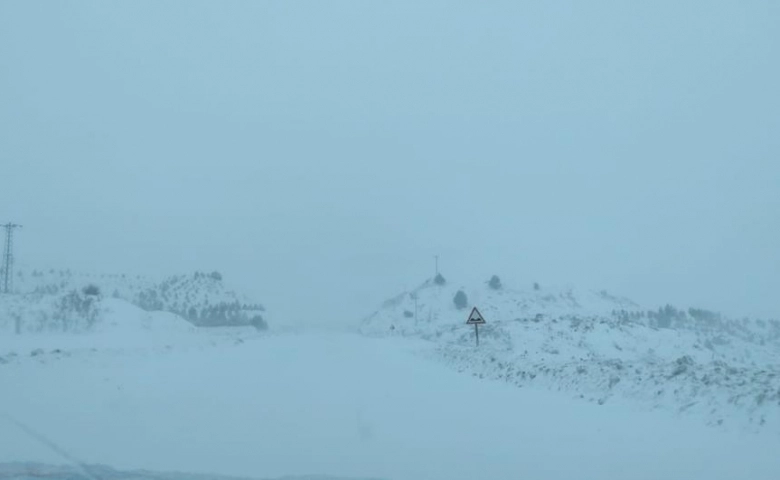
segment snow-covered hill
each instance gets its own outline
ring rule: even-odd
[[[367,335],[419,337],[437,343],[435,357],[460,371],[521,386],[537,384],[600,404],[618,397],[638,400],[646,406],[697,415],[710,424],[736,428],[756,428],[769,425],[780,434],[780,321],[734,320],[700,309],[679,310],[669,306],[654,310],[646,310],[630,300],[604,292],[582,291],[570,288],[535,287],[526,290],[494,289],[484,282],[470,288],[427,281],[417,288],[388,300],[378,311],[364,320],[361,329]],[[481,347],[475,348],[474,328],[464,324],[472,306],[478,307],[489,323],[480,328]],[[459,289],[466,293],[467,302],[458,309],[453,300]]]
[[[140,276],[78,273],[67,270],[41,270],[19,271],[15,277],[15,295],[0,295],[0,330],[43,331],[85,331],[91,329],[98,321],[102,311],[97,307],[100,301],[106,299],[121,299],[149,312],[169,312],[184,318],[197,326],[243,326],[252,325],[263,330],[267,325],[264,316],[265,309],[262,305],[226,287],[219,272],[171,276],[159,281]]]

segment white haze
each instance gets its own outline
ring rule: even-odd
[[[780,280],[780,161],[780,28],[780,5],[776,2],[394,2],[3,2],[0,14],[0,220],[25,224],[16,244],[19,266],[160,274],[216,269],[267,305],[278,324],[344,325],[353,323],[385,297],[430,276],[438,253],[444,274],[459,283],[499,273],[508,284],[552,283],[609,289],[650,305],[668,302],[720,309],[735,315],[777,315]]]

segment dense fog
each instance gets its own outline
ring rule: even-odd
[[[0,0],[0,479],[7,480],[572,480],[777,480],[780,476],[780,160],[780,3],[766,0],[702,2],[534,1],[93,1],[47,2]]]
[[[655,2],[649,6],[612,2],[244,2],[85,2],[45,4],[10,0],[0,4],[0,127],[1,161],[0,219],[26,224],[18,245],[18,264],[108,272],[169,273],[219,269],[266,298],[289,323],[352,323],[386,296],[432,274],[438,254],[444,271],[456,276],[501,274],[518,283],[570,284],[615,290],[652,305],[667,302],[724,310],[733,315],[778,316],[775,293],[780,285],[777,255],[780,165],[777,161],[780,99],[778,7],[774,2]]]

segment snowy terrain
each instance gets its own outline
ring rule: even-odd
[[[585,480],[666,479],[707,480],[730,479],[775,480],[780,477],[776,367],[778,351],[775,324],[718,319],[692,311],[707,322],[685,326],[682,313],[666,309],[651,315],[630,301],[601,292],[580,292],[569,289],[493,290],[482,284],[467,290],[467,307],[457,310],[452,301],[458,287],[428,283],[391,300],[362,324],[363,333],[264,332],[252,327],[199,328],[174,313],[145,310],[124,299],[99,296],[92,304],[97,320],[87,329],[28,331],[16,336],[6,329],[0,338],[0,478],[71,478],[77,461],[92,466],[107,477],[179,480],[193,475],[149,472],[180,472],[248,478],[367,479],[430,480],[512,479]],[[472,304],[478,304],[489,323],[482,328],[480,349],[473,347],[473,329],[463,324]],[[29,306],[27,295],[5,296],[6,305]],[[30,471],[29,462],[39,462],[43,470]],[[762,403],[754,397],[768,391]]]
[[[692,419],[676,418],[663,411],[641,411],[631,402],[611,401],[608,407],[582,402],[542,388],[521,388],[464,375],[424,358],[436,345],[422,340],[366,337],[352,334],[262,334],[202,342],[197,335],[178,333],[178,341],[166,349],[111,348],[63,349],[57,354],[34,355],[18,346],[15,361],[0,365],[0,463],[17,462],[69,463],[60,454],[18,426],[19,422],[83,463],[109,465],[116,469],[190,472],[260,478],[318,474],[346,477],[410,480],[536,479],[569,480],[685,479],[690,480],[775,480],[780,472],[780,440],[766,433],[744,434],[709,428]]]
[[[361,329],[367,335],[415,337],[431,341],[435,346],[432,357],[459,371],[521,387],[537,385],[597,404],[628,398],[648,408],[658,408],[693,416],[708,424],[730,429],[765,429],[780,435],[780,322],[757,320],[730,320],[712,312],[694,309],[683,311],[670,307],[648,311],[631,301],[605,292],[580,291],[570,288],[531,287],[526,290],[495,289],[483,282],[470,288],[427,281],[418,288],[392,298],[363,322]],[[476,349],[473,327],[464,324],[472,306],[477,306],[489,322],[480,329],[481,345]],[[468,300],[462,309],[456,308],[453,299],[458,290],[463,290]]]
[[[77,273],[67,270],[34,270],[17,272],[14,279],[14,295],[0,295],[0,332],[78,332],[95,330],[97,324],[104,324],[103,316],[120,307],[122,303],[113,300],[122,300],[146,311],[171,313],[197,326],[241,326],[254,325],[260,328],[267,328],[264,306],[227,288],[219,272],[171,276],[159,281],[141,276]],[[177,322],[172,316],[155,315],[154,317],[168,318],[172,324]]]

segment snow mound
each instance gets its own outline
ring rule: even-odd
[[[100,303],[100,319],[95,325],[94,332],[99,333],[115,333],[178,334],[195,332],[196,328],[186,320],[177,315],[166,312],[148,312],[123,300],[113,299],[103,299]]]

